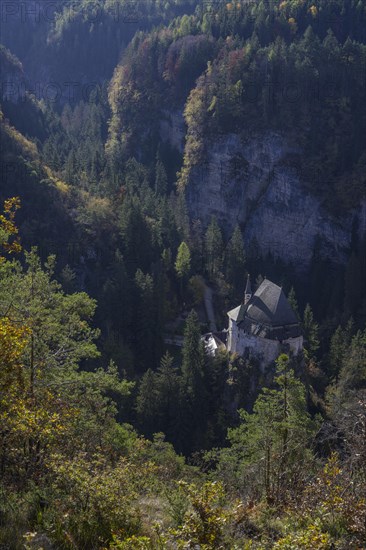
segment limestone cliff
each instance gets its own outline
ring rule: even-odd
[[[163,141],[168,141],[171,147],[177,149],[182,155],[184,151],[185,124],[183,116],[183,110],[172,112],[174,111],[163,110],[163,117],[160,121],[160,136]]]
[[[358,210],[351,211],[338,220],[322,207],[319,199],[308,191],[306,183],[293,160],[302,151],[291,146],[285,136],[270,131],[244,139],[234,134],[220,137],[208,147],[205,163],[191,170],[187,192],[188,205],[192,219],[200,219],[204,225],[208,224],[211,216],[215,215],[223,228],[230,234],[235,224],[239,223],[243,231],[247,248],[254,245],[262,256],[269,252],[275,257],[294,264],[300,271],[306,269],[310,263],[316,242],[319,243],[321,255],[336,262],[344,263],[351,243],[352,228],[357,221],[359,230],[363,234],[366,230],[366,203],[361,204]]]

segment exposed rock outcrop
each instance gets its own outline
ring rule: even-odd
[[[208,147],[207,162],[191,171],[187,194],[189,209],[193,219],[200,219],[204,225],[208,224],[211,216],[215,215],[223,228],[230,234],[237,222],[241,225],[247,247],[256,246],[261,255],[272,254],[272,256],[294,264],[298,270],[304,270],[308,267],[314,252],[315,242],[319,243],[321,256],[342,264],[346,259],[351,242],[352,228],[356,219],[361,235],[366,231],[366,203],[362,204],[359,209],[348,213],[340,219],[336,219],[322,207],[320,201],[307,190],[306,183],[291,159],[302,153],[289,144],[285,137],[273,132],[267,132],[244,140],[233,134],[221,137]]]
[[[170,112],[172,111],[163,111],[164,118],[160,122],[160,136],[163,141],[167,141],[171,147],[176,149],[182,154],[184,150],[185,124],[182,111]]]

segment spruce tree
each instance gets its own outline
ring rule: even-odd
[[[361,481],[363,494],[366,475],[365,459],[366,453],[365,424],[365,398],[366,376],[366,331],[359,331],[352,339],[351,343],[344,352],[342,365],[337,382],[328,388],[327,395],[328,411],[336,428],[335,439],[342,442],[342,451],[346,455],[354,475],[353,480]]]
[[[225,254],[226,274],[226,279],[229,284],[232,285],[233,293],[233,299],[242,295],[245,276],[245,261],[244,242],[240,228],[237,224],[227,245]]]
[[[223,263],[223,250],[224,250],[222,234],[216,218],[213,216],[205,234],[206,256],[206,265],[209,276],[213,278],[219,274],[222,269]]]
[[[188,279],[191,267],[191,256],[189,248],[187,244],[183,241],[180,245],[178,249],[175,265],[175,269],[178,277],[182,282]]]
[[[179,378],[177,370],[173,365],[173,358],[167,351],[161,359],[159,367],[156,374],[156,384],[158,395],[158,403],[160,422],[160,428],[167,437],[169,441],[175,442],[175,427],[178,414],[179,398]]]
[[[342,368],[339,375],[338,388],[343,400],[351,396],[352,392],[360,390],[365,387],[366,381],[366,330],[364,331],[358,331],[357,333],[352,339],[351,343],[345,351]]]
[[[240,411],[241,425],[237,428],[229,429],[228,436],[232,447],[222,451],[219,468],[223,474],[241,489],[258,484],[269,502],[286,499],[287,495],[299,488],[304,479],[303,473],[312,458],[311,445],[317,426],[317,422],[312,421],[306,409],[306,393],[304,385],[296,378],[290,366],[288,356],[281,354],[276,363],[275,388],[264,388],[255,403],[251,414],[244,410]]]
[[[329,373],[332,376],[336,376],[339,372],[342,367],[344,355],[347,347],[345,340],[344,332],[341,326],[338,326],[331,339],[329,353],[328,357]]]
[[[182,428],[186,434],[184,449],[186,453],[193,450],[196,450],[202,447],[201,442],[205,428],[207,403],[204,375],[205,364],[204,345],[201,339],[199,320],[196,312],[192,310],[187,319],[184,334],[184,342],[182,350],[182,367],[181,390],[180,394],[182,418],[181,417]]]
[[[154,298],[154,281],[150,274],[145,274],[138,268],[135,276],[136,300],[135,304],[134,337],[136,344],[136,350],[139,359],[143,362],[143,367],[151,366],[155,367],[159,359],[157,353],[158,345],[157,347],[161,327],[158,326],[157,319],[157,313],[156,304]]]
[[[291,288],[288,295],[288,301],[297,317],[300,321],[300,316],[298,304],[295,291],[293,287],[291,287]]]
[[[198,315],[193,309],[187,318],[184,333],[184,342],[182,350],[182,375],[183,383],[186,389],[187,394],[194,398],[201,393],[204,373],[204,346],[201,337]]]
[[[305,346],[309,353],[312,358],[315,355],[319,348],[320,343],[318,333],[319,329],[318,325],[314,319],[313,312],[310,305],[307,304],[304,311],[303,322],[304,333],[305,341]]]
[[[143,432],[146,436],[151,437],[153,433],[159,431],[159,425],[157,421],[158,417],[158,396],[156,380],[156,376],[152,370],[148,369],[141,379],[139,390],[136,401],[136,408],[139,424]]]
[[[164,165],[160,159],[158,158],[156,163],[155,170],[155,193],[162,196],[166,194],[168,185],[167,176],[166,171]]]
[[[343,365],[346,354],[351,343],[354,332],[354,320],[351,318],[344,329],[340,326],[338,326],[331,339],[328,357],[328,364],[329,374],[333,377],[337,377]]]

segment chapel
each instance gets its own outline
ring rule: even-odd
[[[251,354],[262,355],[264,360],[268,362],[275,360],[282,351],[290,351],[296,355],[303,349],[303,336],[299,321],[281,287],[266,278],[252,295],[250,279],[248,274],[243,303],[228,312],[229,322],[227,341],[227,347],[228,351],[237,353],[242,356]]]
[[[251,357],[255,356],[263,367],[274,361],[282,352],[291,353],[295,356],[303,350],[303,335],[299,320],[280,286],[265,278],[256,291],[252,293],[250,278],[248,274],[243,302],[227,313],[229,320],[229,325],[227,330],[220,333],[211,333],[205,337],[206,345],[211,353],[215,353],[218,348],[225,346],[228,351],[244,357]]]

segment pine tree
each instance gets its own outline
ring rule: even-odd
[[[164,165],[160,159],[158,158],[156,163],[155,172],[155,193],[162,196],[166,194],[167,192],[168,183],[166,171]]]
[[[243,292],[243,286],[245,278],[245,260],[244,243],[240,227],[236,225],[232,236],[227,245],[225,254],[226,274],[226,279],[228,283],[232,285],[233,291],[233,298],[239,298]]]
[[[304,479],[303,474],[305,466],[311,458],[311,443],[318,423],[312,421],[306,410],[306,394],[304,385],[297,379],[289,365],[289,357],[281,354],[276,363],[275,389],[264,388],[255,402],[252,415],[244,410],[240,410],[241,425],[237,428],[229,429],[228,434],[232,447],[222,451],[220,466],[226,474],[232,477],[232,481],[242,487],[247,484],[258,483],[269,502],[286,499],[286,491],[290,494],[300,488],[300,484]]]
[[[191,256],[189,248],[187,244],[183,241],[180,245],[178,249],[175,265],[175,269],[178,277],[181,281],[187,280],[188,279],[191,267]]]
[[[24,481],[32,479],[33,475],[39,480],[47,456],[55,450],[68,454],[71,448],[76,449],[82,446],[87,451],[97,443],[100,447],[106,440],[116,408],[104,394],[111,391],[121,395],[128,393],[128,385],[118,379],[116,368],[112,363],[107,370],[101,369],[93,371],[88,364],[88,369],[79,370],[79,362],[98,358],[99,354],[94,342],[100,333],[88,324],[94,315],[96,303],[84,293],[65,294],[57,281],[53,278],[55,259],[51,256],[43,267],[34,250],[26,255],[25,268],[14,262],[0,262],[0,293],[2,306],[8,315],[0,322],[0,349],[2,360],[2,367],[0,375],[0,422],[2,438],[2,448],[0,452],[0,470],[4,458],[19,480],[25,475]],[[2,389],[4,382],[7,387],[8,392],[4,393]],[[9,378],[7,370],[10,366],[13,373]]]
[[[151,232],[150,228],[142,211],[142,206],[136,196],[132,197],[128,196],[124,199],[119,215],[119,227],[121,236],[123,240],[123,255],[125,262],[129,274],[133,276],[138,268],[146,271],[150,267],[150,263],[153,249]]]
[[[304,309],[303,323],[305,342],[305,346],[309,353],[312,358],[315,355],[319,348],[320,344],[318,333],[319,329],[318,325],[315,321],[311,307],[308,303]]]
[[[186,443],[185,452],[200,448],[200,441],[203,435],[206,418],[206,393],[204,381],[205,358],[204,353],[204,346],[201,338],[199,320],[196,312],[193,309],[187,318],[184,333],[184,341],[182,353],[181,401],[183,416],[182,420],[186,430],[189,434]]]
[[[297,317],[300,321],[300,316],[298,304],[295,291],[293,287],[291,287],[291,288],[288,295],[288,301]]]
[[[62,285],[64,289],[67,293],[71,293],[75,291],[75,281],[76,275],[75,273],[68,264],[63,268],[63,269],[61,273],[60,278]]]
[[[208,399],[208,429],[206,430],[205,439],[209,447],[215,446],[218,444],[222,445],[226,437],[227,427],[230,422],[228,408],[225,402],[225,396],[227,396],[227,386],[230,358],[228,352],[222,350],[213,357],[206,357],[207,367],[205,374],[205,384],[207,389]]]
[[[158,402],[160,422],[160,428],[170,441],[174,441],[176,436],[175,431],[176,420],[178,413],[177,409],[179,405],[179,378],[177,370],[173,365],[173,358],[167,351],[161,359],[159,367],[156,374],[156,383],[158,395]]]
[[[223,250],[224,250],[222,234],[216,218],[213,216],[205,234],[206,256],[206,266],[210,277],[214,277],[218,275],[222,268],[223,262]]]
[[[362,494],[364,494],[364,487],[366,476],[365,458],[366,454],[365,423],[365,414],[366,360],[366,331],[356,333],[344,354],[342,367],[340,371],[337,383],[329,387],[327,393],[328,408],[333,422],[342,438],[342,446],[352,467],[354,481],[361,480]]]
[[[174,214],[175,219],[175,223],[179,234],[182,240],[186,242],[189,240],[190,234],[190,225],[187,204],[184,192],[180,191],[177,196],[172,199],[170,203],[171,208]]]
[[[353,391],[358,390],[364,386],[366,382],[366,330],[362,332],[360,330],[352,339],[351,343],[346,350],[343,361],[343,365],[339,375],[338,388],[343,399],[347,399]]]
[[[157,314],[157,309],[154,297],[154,282],[153,277],[149,274],[145,274],[138,268],[135,277],[136,299],[135,306],[134,335],[138,357],[143,363],[143,367],[151,366],[155,367],[159,359],[159,340],[161,333],[161,328],[158,323]]]
[[[342,367],[344,355],[347,347],[345,340],[344,332],[341,326],[338,326],[336,330],[331,339],[328,359],[329,367],[329,374],[335,377]]]
[[[193,396],[197,394],[202,383],[203,379],[204,351],[203,344],[201,340],[201,336],[198,315],[193,309],[187,318],[184,333],[184,342],[182,350],[182,372],[183,382],[187,390],[187,393]]]
[[[344,329],[339,325],[336,330],[331,339],[328,357],[329,373],[332,377],[337,377],[341,369],[342,369],[345,357],[351,343],[354,332],[354,322],[352,318],[351,318]]]
[[[26,267],[23,272],[15,266],[13,272],[9,270],[0,276],[0,292],[5,311],[8,304],[16,308],[17,316],[32,333],[32,337],[27,352],[24,364],[31,380],[31,385],[35,384],[39,375],[44,382],[56,381],[60,376],[72,375],[76,369],[81,358],[96,358],[99,354],[93,340],[99,336],[99,331],[90,329],[86,321],[93,317],[97,303],[84,293],[64,294],[60,284],[53,279],[55,266],[55,257],[50,256],[43,268],[34,248],[30,253],[26,253]]]
[[[159,431],[158,416],[158,396],[156,380],[156,376],[152,370],[148,369],[141,379],[139,390],[136,401],[136,409],[139,423],[143,432],[146,436],[151,437],[153,433]]]

